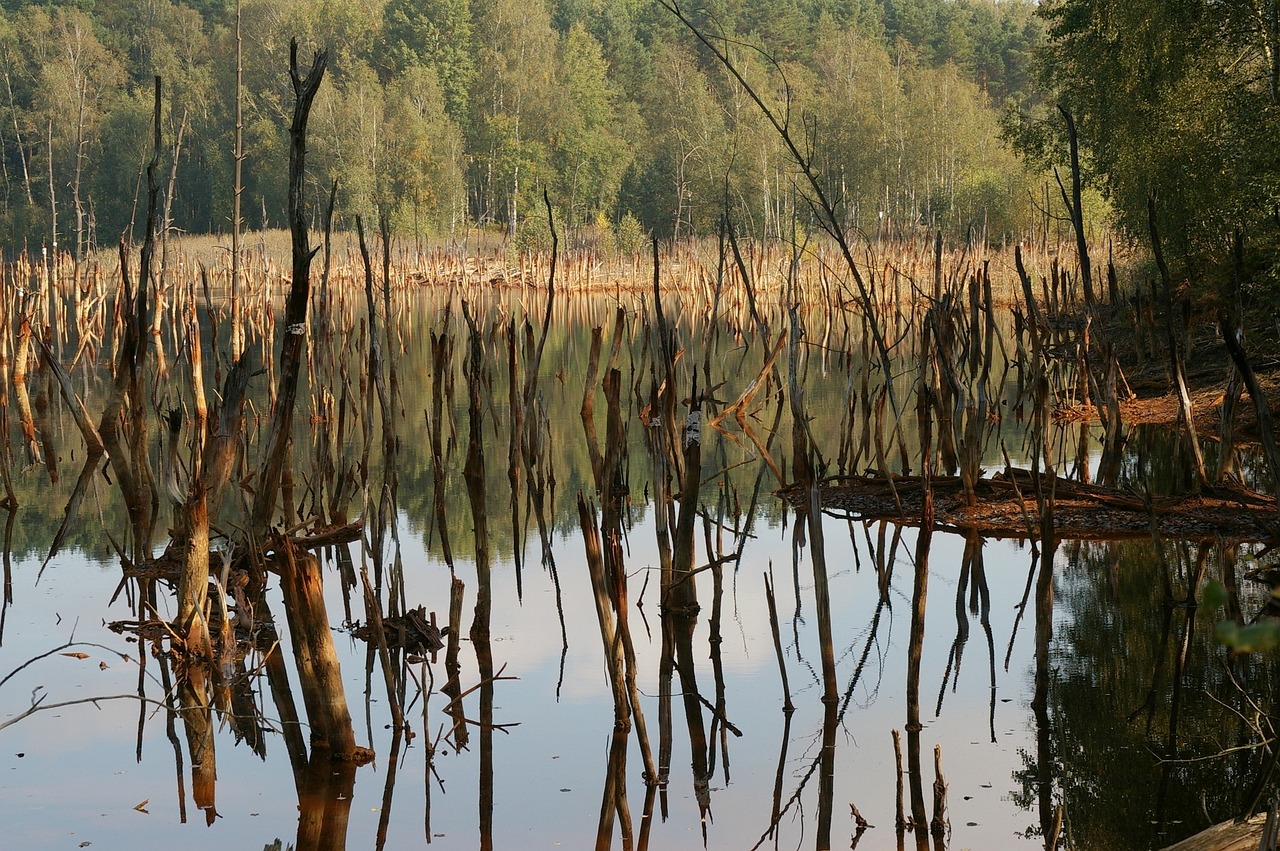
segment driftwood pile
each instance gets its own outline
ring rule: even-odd
[[[438,628],[423,606],[419,606],[400,615],[387,616],[382,619],[382,627],[388,646],[403,649],[412,653],[434,653],[445,648],[444,638],[449,632],[450,627]],[[352,629],[352,636],[365,641],[377,641],[374,624],[370,623],[356,626]]]

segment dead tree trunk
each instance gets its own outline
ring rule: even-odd
[[[334,760],[366,763],[373,755],[357,746],[323,595],[321,567],[315,556],[299,549],[285,537],[279,535],[273,543],[279,560],[281,590],[293,643],[293,650],[311,734],[312,749],[326,749]]]
[[[1082,203],[1082,180],[1076,127],[1071,112],[1059,103],[1058,108],[1065,120],[1068,136],[1072,185],[1069,199],[1066,190],[1059,178],[1059,187],[1071,217],[1073,229],[1075,234],[1080,267],[1082,285],[1087,309],[1092,309],[1094,302],[1090,261],[1083,220]]]
[[[288,205],[292,244],[293,272],[289,296],[286,304],[283,339],[280,357],[280,382],[268,440],[266,458],[259,479],[251,526],[257,541],[262,541],[271,520],[291,436],[295,401],[304,352],[304,341],[310,285],[310,267],[315,251],[309,244],[304,191],[307,123],[312,104],[327,65],[327,51],[317,51],[305,76],[300,74],[297,62],[297,39],[291,43],[290,62],[290,77],[295,97],[293,117],[290,129],[290,147]]]
[[[1190,397],[1186,382],[1182,341],[1186,334],[1176,334],[1174,326],[1174,310],[1171,275],[1165,260],[1157,223],[1156,198],[1154,191],[1148,199],[1149,225],[1153,251],[1164,289],[1165,313],[1169,352],[1180,408],[1180,415],[1185,425],[1199,488],[1204,488],[1208,482],[1205,464],[1199,444]]]
[[[1274,421],[1268,401],[1249,362],[1243,346],[1243,330],[1231,320],[1225,310],[1220,316],[1220,331],[1222,338],[1254,405],[1258,420],[1259,435],[1267,461],[1274,476],[1280,476],[1280,449],[1277,448]],[[1228,447],[1223,447],[1222,452],[1230,451]]]
[[[161,144],[161,80],[156,76],[154,99],[154,139],[152,155],[147,167],[148,201],[146,224],[136,291],[129,280],[127,244],[122,240],[120,247],[120,263],[122,278],[122,300],[126,306],[114,384],[99,425],[99,432],[110,459],[111,467],[120,485],[131,523],[134,561],[143,561],[150,555],[150,541],[158,499],[155,493],[147,446],[147,402],[145,369],[147,349],[145,332],[149,325],[150,308],[149,289],[151,285],[158,186],[156,178]]]
[[[241,3],[237,0],[235,33],[236,47],[236,75],[232,227],[232,246],[230,296],[231,328],[231,350],[233,363],[239,361],[244,346],[241,303],[242,258],[240,241],[242,225],[241,207],[243,188],[242,169],[245,156],[243,150],[243,69],[241,15]]]

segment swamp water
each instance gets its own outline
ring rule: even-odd
[[[269,686],[261,649],[247,652],[237,690],[260,717],[246,725],[214,712],[215,798],[196,801],[196,779],[182,717],[166,708],[173,679],[156,636],[113,632],[108,624],[147,616],[107,541],[127,525],[111,487],[99,478],[68,544],[41,570],[69,491],[36,466],[19,473],[20,508],[9,519],[0,677],[64,643],[77,643],[20,669],[0,686],[0,724],[42,698],[48,703],[114,697],[37,712],[0,731],[1,848],[540,847],[734,848],[859,847],[1042,848],[1058,832],[1058,848],[1156,848],[1235,814],[1259,766],[1250,744],[1270,707],[1276,666],[1263,656],[1231,659],[1213,639],[1213,614],[1193,606],[1206,576],[1236,588],[1245,549],[1174,541],[1060,542],[1047,557],[1035,545],[825,516],[820,526],[828,587],[815,587],[813,531],[780,501],[764,449],[786,476],[792,427],[780,381],[768,382],[746,409],[745,426],[703,427],[700,511],[695,521],[696,604],[689,668],[664,662],[658,543],[677,515],[662,516],[647,438],[654,339],[644,298],[627,296],[556,312],[528,417],[544,411],[536,464],[510,477],[509,336],[524,361],[538,330],[514,299],[496,299],[476,312],[482,370],[467,373],[468,326],[441,298],[401,301],[393,351],[399,389],[395,487],[385,485],[378,448],[361,460],[366,423],[336,439],[331,416],[343,392],[367,400],[363,325],[331,335],[332,359],[312,371],[332,378],[300,399],[292,498],[301,512],[325,480],[365,465],[350,515],[365,516],[364,543],[318,550],[356,738],[377,756],[360,769],[298,760],[280,731],[286,712]],[[577,499],[598,524],[601,510],[580,409],[594,326],[603,327],[600,375],[606,372],[613,335],[619,334],[620,420],[624,432],[622,545],[637,690],[661,784],[646,786],[639,732],[615,733],[615,710]],[[812,328],[797,353],[811,440],[828,461],[858,439],[847,401],[869,375],[862,338]],[[372,645],[351,636],[342,622],[367,620],[358,571],[367,567],[386,615],[422,606],[458,641],[460,705],[445,695],[445,654],[392,652],[391,666],[411,738],[395,732],[382,666]],[[720,384],[711,393],[723,406],[759,375],[770,345],[736,327],[705,335],[699,313],[670,305],[688,364]],[[1143,431],[1130,445],[1123,476],[1156,487],[1177,468],[1174,437]],[[936,754],[948,788],[942,837],[894,830],[899,775],[909,818],[913,787],[932,818]],[[1026,426],[1009,414],[983,431],[985,469],[1028,465]],[[1097,434],[1076,424],[1054,424],[1045,438],[1060,469],[1096,463]],[[463,464],[475,433],[484,474],[477,524]],[[792,713],[786,712],[764,578],[773,589]],[[1238,604],[1250,618],[1267,591],[1241,581]],[[268,596],[284,648],[291,642],[273,575]],[[78,434],[62,424],[64,466],[78,467]],[[453,341],[447,365],[433,370],[431,334]],[[448,624],[455,577],[462,584],[461,622]],[[823,636],[829,634],[835,684],[823,682]],[[906,362],[894,380],[905,398],[917,368]],[[1020,406],[1009,372],[1000,391],[1008,412]],[[153,616],[173,617],[173,596],[161,591]],[[476,432],[466,409],[471,388],[482,401]],[[542,524],[528,484],[542,480]],[[596,428],[605,434],[605,398],[597,393]],[[689,371],[682,372],[680,418],[690,395]],[[894,731],[901,731],[902,775],[895,765]],[[472,642],[483,609],[488,641]],[[870,446],[851,468],[875,467]],[[476,571],[488,549],[487,583]],[[432,416],[438,386],[444,414]]]

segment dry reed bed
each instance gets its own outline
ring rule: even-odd
[[[973,252],[965,248],[939,253],[928,242],[867,248],[866,276],[871,283],[872,316],[859,312],[831,252],[821,248],[796,252],[785,246],[744,243],[739,262],[727,261],[714,242],[682,244],[661,253],[659,290],[646,283],[653,270],[652,258],[586,253],[559,258],[552,321],[599,325],[618,304],[641,316],[652,309],[656,291],[676,326],[692,335],[714,315],[737,343],[788,326],[792,307],[810,350],[834,361],[868,360],[869,352],[854,350],[868,324],[878,325],[907,364],[919,359],[925,316],[940,303],[948,306],[955,335],[947,345],[981,349],[979,317],[1007,307],[1015,318],[1014,341],[998,336],[985,368],[989,374],[998,355],[1006,376],[1009,363],[1026,364],[1028,326],[1043,325],[1052,385],[1049,395],[1065,409],[1088,403],[1089,389],[1074,375],[1080,341],[1070,325],[1054,330],[1052,317],[1079,317],[1080,303],[1070,276],[1059,271],[1056,248],[1024,259],[1039,290],[1019,286],[1008,251]],[[5,390],[41,367],[29,328],[47,342],[55,359],[71,370],[81,367],[91,374],[112,340],[119,340],[122,318],[119,263],[100,256],[79,266],[63,255],[53,262],[24,253],[4,265],[0,362]],[[394,246],[385,261],[379,310],[388,333],[387,356],[394,360],[415,346],[407,316],[423,307],[423,294],[432,294],[437,308],[446,302],[490,305],[494,325],[537,315],[547,304],[551,254],[469,256],[443,249],[419,250]],[[157,378],[165,379],[199,332],[188,319],[197,314],[212,333],[227,322],[230,261],[210,267],[184,253],[176,241],[155,273],[155,308],[149,331]],[[332,363],[368,344],[362,259],[349,243],[331,251],[327,243],[309,311],[308,361],[315,365],[317,340],[330,335],[343,343]],[[244,339],[262,350],[270,400],[275,401],[275,355],[282,300],[291,275],[269,255],[248,251],[240,300]],[[32,462],[39,454],[26,405],[19,399],[20,418]],[[864,406],[877,393],[867,375],[861,375]],[[204,345],[206,358],[219,349],[209,339]],[[1023,306],[1027,297],[1038,300],[1043,308]],[[911,403],[905,401],[893,413],[899,418]],[[992,269],[1007,273],[993,282]],[[952,375],[939,389],[956,384]]]

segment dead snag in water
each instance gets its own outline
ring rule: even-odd
[[[88,485],[104,452],[102,439],[89,417],[83,402],[71,385],[70,377],[43,341],[37,338],[36,343],[40,346],[42,355],[59,387],[64,400],[85,441],[87,453],[86,461],[64,513],[64,518],[57,532],[44,565],[48,564],[60,549],[71,523],[78,513],[78,508],[88,490]],[[3,459],[7,465],[7,453]]]
[[[364,283],[368,320],[368,345],[367,378],[373,385],[378,401],[382,419],[384,476],[382,485],[390,495],[395,493],[394,461],[395,439],[392,418],[392,407],[383,374],[383,355],[373,290],[374,272],[366,239],[362,218],[357,215],[356,220],[359,247],[364,269]],[[380,510],[373,508],[374,522],[370,529],[370,545],[377,559],[381,560],[384,540],[385,519]],[[360,466],[364,480],[365,492],[370,493],[369,481],[371,474],[367,460],[373,430],[370,417],[370,426],[365,429],[364,461]],[[381,570],[380,565],[377,574],[381,582]],[[366,517],[370,512],[366,508]]]
[[[364,286],[368,316],[369,344],[367,369],[369,378],[373,383],[382,417],[384,461],[390,466],[394,454],[395,436],[392,418],[392,406],[383,373],[384,360],[373,288],[374,272],[366,239],[362,218],[357,215],[356,220],[359,247],[365,274]]]
[[[537,343],[533,343],[533,330],[525,318],[526,350],[533,352],[528,362],[519,399],[513,386],[510,392],[513,403],[512,439],[514,443],[518,422],[520,446],[525,481],[533,511],[537,519],[542,547],[542,563],[550,569],[557,587],[558,581],[547,531],[545,503],[548,485],[554,497],[554,472],[547,474],[547,457],[551,436],[545,411],[536,396],[543,356],[555,302],[559,239],[548,194],[544,190],[544,202],[552,243],[552,248],[547,278],[547,297],[541,330]],[[513,521],[515,517],[516,495],[519,484],[519,471],[512,467],[508,470],[513,489]],[[510,379],[515,382],[517,368],[515,342],[514,338],[511,342]],[[521,562],[517,562],[517,591],[522,594]],[[515,325],[513,320],[510,327],[514,335]]]
[[[244,419],[244,402],[252,359],[246,352],[226,375],[214,432],[205,439],[204,449],[194,462],[190,485],[184,488],[176,477],[176,447],[181,421],[179,411],[171,412],[169,422],[170,433],[166,477],[171,498],[175,500],[178,509],[174,533],[168,548],[183,564],[179,582],[179,605],[175,626],[176,633],[184,640],[187,652],[205,660],[214,658],[214,645],[204,613],[210,570],[210,520],[218,516],[236,457]],[[229,636],[224,624],[223,642],[218,654],[227,654]],[[220,593],[225,594],[225,574],[219,578]],[[191,345],[199,346],[198,337]]]
[[[1244,380],[1232,354],[1228,369],[1227,383],[1221,400],[1217,407],[1219,418],[1218,442],[1219,450],[1215,473],[1215,482],[1224,482],[1230,477],[1240,478],[1240,459],[1236,444],[1236,420],[1244,387]],[[1241,290],[1244,276],[1243,235],[1238,228],[1233,235],[1232,244],[1234,309],[1223,308],[1219,312],[1219,327],[1225,343],[1228,335],[1242,335],[1241,322],[1244,310],[1241,298]]]
[[[1072,186],[1070,196],[1055,168],[1055,176],[1064,203],[1069,213],[1075,237],[1084,295],[1087,310],[1092,312],[1094,301],[1091,268],[1086,232],[1084,226],[1082,204],[1082,173],[1079,159],[1077,131],[1072,113],[1062,103],[1056,106],[1063,117],[1068,135]]]
[[[517,323],[513,316],[507,324],[505,334],[507,345],[509,424],[508,441],[507,472],[510,494],[511,527],[516,539],[521,542],[513,550],[518,601],[523,599],[523,576],[525,531],[522,527],[520,507],[523,460],[524,412],[522,402],[523,397],[519,380],[519,337]]]
[[[1173,302],[1173,287],[1168,266],[1165,260],[1157,222],[1156,195],[1153,189],[1148,198],[1149,227],[1153,251],[1164,289],[1164,304],[1168,345],[1180,408],[1180,417],[1186,428],[1199,489],[1204,488],[1208,482],[1205,464],[1198,440],[1190,398],[1186,383],[1182,342],[1174,329]]]
[[[234,37],[236,46],[235,65],[235,103],[233,160],[232,234],[230,284],[230,342],[232,364],[240,359],[244,346],[243,309],[241,303],[242,282],[244,275],[241,239],[242,227],[243,163],[246,158],[243,145],[243,106],[244,98],[243,75],[243,45],[241,11],[241,3],[237,0]]]
[[[469,731],[462,702],[462,692],[460,680],[461,666],[459,659],[462,617],[465,587],[462,580],[454,576],[451,581],[449,619],[449,630],[447,636],[445,659],[446,682],[440,691],[451,699],[443,711],[453,720],[452,737],[455,750],[461,751],[467,749],[469,741]]]
[[[192,609],[185,593],[179,601],[191,617],[187,634],[182,636],[187,643],[186,654],[181,658],[186,664],[174,664],[177,673],[176,701],[180,710],[191,759],[192,781],[192,797],[197,807],[205,813],[206,825],[212,825],[216,818],[216,757],[213,719],[209,697],[211,691],[208,638],[208,628],[201,608]],[[207,570],[208,550],[206,533],[204,538],[203,557],[205,564],[205,573],[197,587],[207,589]],[[206,645],[197,648],[192,644],[203,639]],[[198,540],[192,538],[191,547],[200,546]]]
[[[184,314],[186,325],[186,351],[191,385],[193,405],[196,420],[193,432],[193,453],[197,456],[202,453],[206,438],[209,413],[203,373],[203,338],[200,328],[194,279],[189,279],[189,283]],[[209,292],[208,270],[201,263],[200,268],[201,285],[205,293]],[[212,347],[216,359],[216,323],[211,314],[211,338],[215,341]]]
[[[547,300],[541,332],[532,360],[526,374],[524,388],[524,406],[527,410],[532,404],[537,385],[539,371],[552,317],[555,292],[555,278],[558,254],[558,235],[555,228],[553,214],[548,195],[544,189],[544,204],[546,209],[552,240],[552,250],[547,281]]]
[[[623,553],[623,511],[627,496],[624,471],[625,434],[620,405],[621,371],[611,368],[605,376],[603,387],[607,405],[605,448],[603,456],[599,453],[589,401],[593,388],[588,386],[581,413],[585,432],[591,450],[596,486],[602,501],[599,530],[595,526],[595,512],[579,493],[579,512],[605,652],[615,696],[615,729],[628,730],[633,717],[645,768],[646,783],[657,784],[657,773],[652,757],[647,728],[636,681],[637,660],[629,624],[629,597]],[[598,327],[593,333],[592,363],[589,370],[593,382],[598,362],[600,333]]]
[[[895,728],[891,731],[893,742],[896,771],[896,809],[895,826],[900,846],[902,843],[903,834],[912,826],[905,815],[904,799],[903,766],[901,738],[901,732]]]
[[[1042,329],[1047,327],[1047,322],[1040,307],[1037,302],[1034,293],[1032,280],[1024,265],[1022,257],[1022,247],[1019,243],[1015,248],[1015,266],[1020,282],[1024,301],[1027,311],[1027,318],[1033,325],[1033,330],[1037,332]],[[1033,341],[1037,338],[1033,334]]]
[[[16,346],[16,350],[12,378],[14,386],[20,426],[28,453],[28,462],[39,463],[41,456],[27,383],[28,366],[31,349],[32,330],[29,316],[24,315],[21,320]]]
[[[384,626],[381,604],[369,578],[367,567],[361,566],[360,575],[363,588],[367,622],[372,631],[377,653],[384,676],[389,706],[391,711],[394,730],[398,733],[406,728],[401,701],[397,693],[396,677],[391,662],[390,652]],[[393,756],[392,763],[396,761]]]
[[[58,462],[58,446],[56,438],[54,420],[51,410],[51,385],[50,358],[42,355],[39,359],[39,370],[37,374],[37,392],[33,402],[36,420],[36,430],[39,435],[46,469],[51,483],[56,485],[59,480]],[[52,335],[52,330],[46,326],[46,334]]]
[[[1257,414],[1259,434],[1268,463],[1274,476],[1280,477],[1280,451],[1277,447],[1274,428],[1274,422],[1268,402],[1259,384],[1246,355],[1243,345],[1243,330],[1230,322],[1227,314],[1223,311],[1219,318],[1220,333],[1234,364],[1242,379],[1253,403]]]
[[[136,290],[130,281],[128,246],[123,238],[119,245],[122,294],[119,304],[121,312],[117,362],[113,386],[98,428],[126,506],[133,535],[133,562],[139,565],[150,557],[150,543],[158,501],[148,457],[146,380],[145,369],[147,357],[146,331],[149,326],[150,310],[149,291],[152,286],[152,261],[158,187],[156,178],[161,142],[161,80],[156,76],[154,100],[154,146],[147,169],[148,199],[147,221]]]
[[[295,38],[290,45],[290,77],[295,101],[290,131],[290,150],[288,199],[293,263],[291,284],[284,315],[283,339],[280,358],[280,383],[267,444],[265,462],[261,471],[251,519],[251,532],[255,538],[262,539],[270,523],[281,482],[288,445],[290,441],[299,376],[302,367],[310,284],[310,266],[316,250],[310,247],[304,190],[307,122],[313,101],[324,76],[328,58],[328,50],[315,51],[309,71],[304,75],[300,74],[297,61],[297,42]]]
[[[462,310],[468,329],[468,355],[467,366],[469,438],[464,473],[473,521],[477,591],[474,616],[469,633],[476,654],[480,685],[480,765],[479,770],[480,848],[493,848],[494,774],[493,751],[495,673],[491,642],[492,591],[491,586],[491,545],[488,537],[481,390],[489,382],[481,342],[481,334],[464,300]]]
[[[391,234],[388,213],[383,209],[378,217],[383,250],[382,255],[384,331],[388,353],[386,363],[387,367],[388,411],[384,420],[384,440],[387,447],[387,455],[393,495],[398,491],[394,465],[390,462],[397,454],[399,443],[394,414],[400,396],[397,366],[397,356],[400,352],[395,350],[392,343],[391,267],[390,248]]]
[[[945,839],[949,831],[949,819],[947,815],[947,795],[948,785],[945,780],[942,769],[941,744],[935,744],[934,757],[935,779],[933,785],[933,813],[930,825],[930,831],[939,850],[944,848]]]
[[[701,406],[695,374],[689,412],[686,417],[682,434],[683,477],[680,484],[677,521],[672,543],[672,582],[667,596],[664,600],[664,607],[679,613],[683,617],[694,618],[699,610],[696,587],[693,577],[696,572],[695,563],[694,537],[701,477]],[[668,390],[674,398],[674,387]]]
[[[622,644],[615,625],[601,540],[596,521],[596,512],[580,492],[577,501],[580,526],[583,536],[588,572],[591,582],[605,657],[605,665],[615,706],[615,730],[625,732],[630,730],[630,706],[624,680],[625,663]]]
[[[431,454],[433,509],[434,525],[439,534],[442,557],[453,571],[453,558],[450,543],[445,500],[446,481],[447,475],[444,443],[445,391],[446,381],[451,387],[453,348],[452,338],[449,334],[450,309],[446,308],[445,314],[439,325],[439,332],[431,331],[430,340],[432,375],[431,408],[424,412],[429,438]]]
[[[293,639],[292,644],[314,748],[325,749],[334,760],[364,762],[372,757],[371,752],[355,744],[354,732],[344,692],[339,661],[334,646],[323,594],[321,568],[315,556],[299,549],[286,537],[277,534],[271,543],[276,554],[285,611]]]
[[[785,656],[780,637],[779,623],[774,593],[770,581],[770,575],[766,571],[764,578],[766,597],[770,621],[771,632],[780,674],[784,697],[783,712],[788,715],[795,711],[790,692],[785,662]]]

